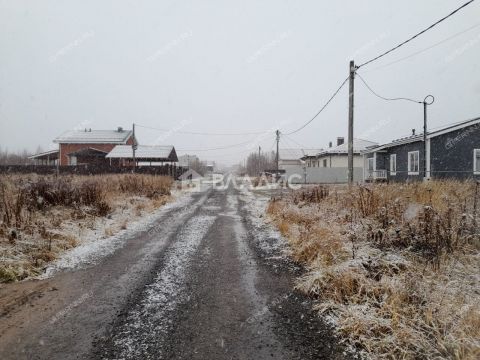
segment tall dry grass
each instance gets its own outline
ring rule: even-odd
[[[298,281],[297,287],[317,300],[317,309],[333,320],[346,341],[369,358],[442,359],[480,359],[480,231],[478,225],[478,208],[480,204],[480,185],[473,182],[445,182],[404,184],[383,184],[351,187],[323,187],[295,192],[287,198],[272,200],[267,211],[282,232],[289,240],[294,258],[307,265],[310,271]]]
[[[32,174],[30,175],[0,175],[0,281],[5,282],[21,279],[39,272],[44,265],[54,259],[63,251],[77,245],[77,238],[68,231],[63,231],[65,226],[74,224],[78,228],[93,226],[95,219],[109,217],[123,200],[122,207],[135,206],[139,216],[145,208],[145,204],[134,204],[135,197],[148,199],[149,204],[154,208],[164,204],[172,186],[172,179],[168,177],[136,174],[85,176],[70,175],[60,176],[41,176]],[[113,229],[106,229],[104,233],[113,233]]]

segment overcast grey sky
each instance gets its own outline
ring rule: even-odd
[[[447,14],[467,0],[349,1],[295,1],[291,0],[249,1],[133,1],[0,0],[0,146],[13,151],[25,148],[33,151],[39,145],[47,149],[53,139],[65,130],[76,128],[108,129],[120,126],[130,129],[132,122],[172,130],[166,133],[138,128],[138,140],[144,144],[173,144],[178,150],[221,147],[253,140],[269,151],[274,143],[274,129],[293,130],[313,116],[348,74],[348,61],[353,57],[357,63],[367,60],[410,36]],[[395,52],[359,71],[374,89],[386,97],[406,96],[422,100],[426,94],[433,94],[437,100],[429,109],[430,127],[436,127],[480,115],[480,26],[415,56],[388,66],[383,66],[426,48],[480,23],[480,1],[476,1],[437,27]],[[374,97],[358,79],[356,83],[355,132],[357,137],[382,142],[407,134],[415,127],[420,131],[423,124],[422,105],[404,102],[386,102]],[[348,109],[348,92],[346,87],[319,117],[302,131],[281,142],[282,146],[324,147],[338,136],[346,136]],[[189,151],[203,158],[227,163],[238,162],[250,151],[243,145],[227,149],[204,152]],[[180,134],[174,130],[210,132],[252,132],[268,130],[264,135],[238,136],[204,136]]]

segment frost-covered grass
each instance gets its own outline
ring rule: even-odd
[[[308,267],[309,272],[298,281],[297,287],[317,300],[317,309],[334,323],[346,342],[355,347],[368,358],[444,359],[480,359],[480,215],[480,185],[473,182],[432,182],[409,184],[383,184],[351,187],[323,187],[297,191],[285,197],[271,200],[267,212],[281,232],[289,241],[294,258]]]
[[[33,175],[0,175],[0,283],[18,280],[41,273],[46,266],[66,251],[93,238],[100,241],[127,229],[132,222],[162,206],[169,199],[172,180],[168,177],[144,175],[65,176],[41,176]]]

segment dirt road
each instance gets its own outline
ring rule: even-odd
[[[192,195],[187,204],[167,210],[155,223],[126,240],[124,246],[95,264],[82,269],[61,272],[49,279],[3,286],[0,291],[0,359],[294,359],[347,358],[327,326],[313,313],[308,299],[293,291],[293,280],[302,271],[283,255],[283,243],[249,211],[259,195],[245,194],[230,186],[226,189],[212,189]]]

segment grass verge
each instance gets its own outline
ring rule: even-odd
[[[0,175],[0,282],[7,282],[24,279],[29,276],[39,274],[47,264],[57,258],[63,252],[77,245],[84,237],[108,237],[127,227],[129,222],[161,206],[168,200],[172,183],[172,178],[161,176],[133,174],[90,176],[67,175],[63,176],[43,176],[32,174],[30,175]]]
[[[358,350],[367,358],[410,359],[480,359],[480,236],[478,222],[480,195],[479,184],[472,182],[445,182],[403,184],[383,184],[351,187],[321,187],[299,190],[283,198],[271,200],[267,211],[283,235],[289,240],[293,258],[307,266],[309,272],[299,280],[296,287],[317,300],[316,309],[333,322],[345,341]]]

